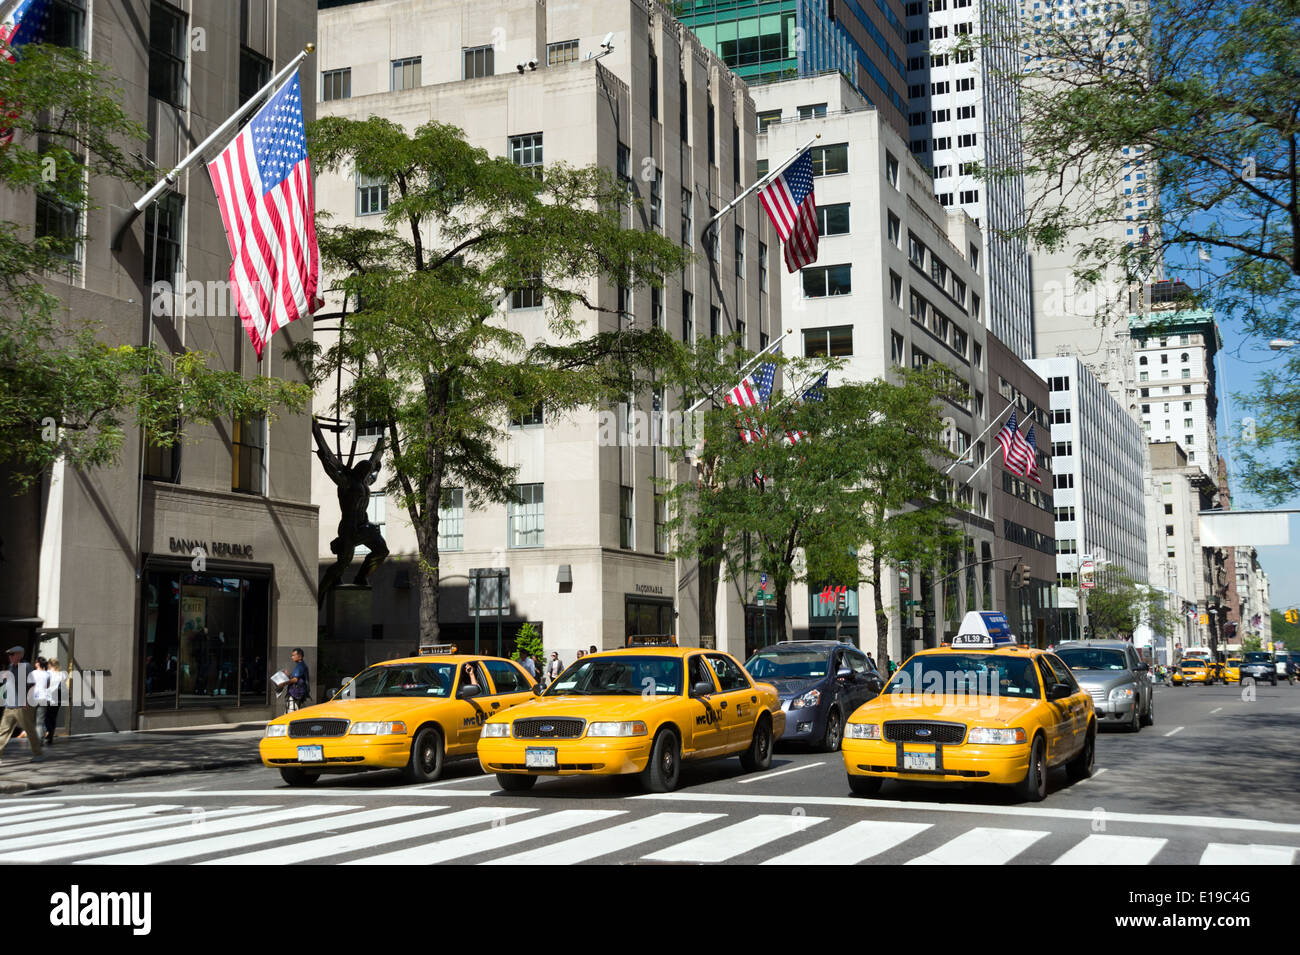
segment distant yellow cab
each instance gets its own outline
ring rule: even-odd
[[[1189,684],[1196,683],[1205,685],[1211,682],[1211,671],[1206,662],[1199,660],[1184,660],[1176,672],[1176,682]]]
[[[1240,683],[1240,668],[1242,660],[1238,657],[1229,657],[1223,665],[1223,678],[1225,682],[1234,683]]]
[[[1091,776],[1094,767],[1096,724],[1092,699],[1075,680],[1068,666],[1051,652],[1018,646],[996,636],[962,634],[948,646],[914,654],[897,671],[878,697],[855,710],[846,724],[842,752],[851,791],[865,796],[879,792],[884,779],[933,782],[979,782],[1013,785],[1022,799],[1036,801],[1045,797],[1049,769],[1064,765],[1074,781]]]
[[[328,702],[289,713],[269,722],[259,748],[263,765],[278,769],[289,786],[310,785],[323,773],[341,773],[381,769],[400,769],[411,783],[438,779],[447,760],[474,757],[482,725],[492,716],[533,698],[534,681],[517,663],[493,656],[433,654],[387,661],[365,669]]]
[[[667,645],[633,647],[588,655],[567,668],[545,692],[505,714],[494,714],[484,725],[477,756],[484,771],[495,773],[503,790],[529,790],[541,776],[605,776],[639,774],[643,788],[653,792],[671,791],[678,785],[682,762],[738,755],[747,771],[759,771],[770,767],[773,740],[784,732],[785,717],[775,687],[754,681],[735,658],[723,652]]]

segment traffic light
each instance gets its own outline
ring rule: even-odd
[[[1021,566],[1019,578],[1019,585],[1021,589],[1026,588],[1030,585],[1031,575],[1031,569],[1029,564],[1022,564]]]
[[[1292,609],[1288,609],[1284,615],[1286,622],[1294,624],[1300,621],[1300,610]]]

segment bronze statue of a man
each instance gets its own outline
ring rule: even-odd
[[[387,558],[389,551],[377,525],[370,522],[368,516],[370,489],[379,472],[384,442],[382,435],[369,457],[353,464],[351,452],[346,464],[330,450],[317,420],[313,416],[312,429],[317,448],[316,453],[330,478],[336,484],[340,510],[338,536],[330,543],[330,549],[338,557],[320,582],[318,603],[323,606],[327,593],[340,582],[354,555],[356,547],[365,545],[370,551],[353,581],[355,586],[365,586],[371,572]]]

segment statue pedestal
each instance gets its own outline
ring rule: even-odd
[[[368,586],[338,585],[327,595],[327,633],[330,640],[335,641],[365,640],[371,638],[373,621],[372,606],[372,589]]]

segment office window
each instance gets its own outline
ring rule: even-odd
[[[977,144],[977,133],[966,133],[958,136],[958,147],[975,147]]]
[[[1072,554],[1077,553],[1077,539],[1056,539],[1056,554]]]
[[[651,298],[651,314],[652,328],[661,329],[664,327],[662,296],[662,289],[652,286],[650,290]]]
[[[809,297],[821,297],[847,294],[851,293],[851,265],[844,264],[821,267],[807,267],[802,270],[804,296]]]
[[[962,358],[966,358],[967,350],[968,336],[964,331],[954,325],[951,330],[951,346]]]
[[[769,161],[766,157],[761,159],[756,159],[756,181],[760,180],[767,176],[769,171]]]
[[[682,142],[688,142],[689,136],[688,103],[688,93],[686,81],[683,78],[679,80],[679,135]]]
[[[53,0],[49,5],[43,40],[46,44],[78,50],[85,50],[85,36],[86,0]]]
[[[950,85],[948,81],[941,81],[930,83],[930,94],[933,96],[947,95],[949,93]]]
[[[758,134],[764,133],[770,125],[780,123],[782,116],[782,110],[777,110],[763,111],[756,113],[757,129]]]
[[[1191,375],[1190,369],[1184,367],[1181,371],[1181,377],[1186,378],[1190,378],[1190,373]]]
[[[36,211],[34,225],[34,237],[55,241],[56,245],[52,245],[51,251],[72,263],[80,259],[80,228],[81,216],[79,207],[62,202],[46,190],[38,186],[36,192]],[[153,247],[146,245],[146,252]]]
[[[694,314],[693,301],[693,295],[683,290],[682,297],[683,328],[682,337],[683,344],[691,345],[694,341],[694,325],[693,318]]]
[[[1173,505],[1167,503],[1163,505],[1164,509],[1164,513],[1167,515],[1173,515]]]
[[[1184,428],[1193,428],[1194,419],[1190,418],[1184,418]]]
[[[931,171],[932,179],[936,180],[950,177],[952,167],[949,165],[937,165]]]
[[[550,66],[579,60],[579,42],[576,38],[571,40],[546,44],[546,63]]]
[[[979,200],[979,190],[962,190],[960,193],[960,199],[961,203],[977,203]]]
[[[511,427],[520,428],[526,427],[541,426],[544,424],[544,403],[539,401],[533,407],[519,415],[511,417]]]
[[[633,507],[634,503],[633,488],[625,486],[620,486],[620,547],[626,549],[634,549],[634,522]]]
[[[853,355],[852,342],[852,326],[839,326],[826,328],[805,329],[803,333],[804,341],[804,357],[847,357]]]
[[[655,554],[665,554],[669,551],[668,518],[668,504],[666,496],[662,494],[654,494]]]
[[[957,120],[974,119],[976,109],[974,105],[970,105],[966,106],[957,107]]]
[[[919,155],[929,152],[929,139],[920,139],[911,141],[909,148],[914,155]]]
[[[180,269],[183,232],[184,197],[173,192],[167,192],[158,202],[156,208],[149,208],[143,216],[145,223],[145,246],[153,266],[148,271],[151,287],[158,281],[168,282],[174,288],[178,288],[178,273]]]
[[[915,369],[920,369],[928,367],[933,362],[933,358],[913,345],[912,350],[912,367]]]
[[[650,219],[652,227],[662,230],[663,224],[663,172],[656,169],[654,178],[651,183],[650,196]]]
[[[240,98],[242,103],[250,99],[264,86],[268,83],[272,75],[272,63],[270,59],[247,47],[241,45],[240,50],[239,80]]]
[[[805,120],[817,118],[825,118],[827,111],[827,104],[825,103],[807,105],[798,107],[799,120]]]
[[[721,331],[720,324],[721,311],[719,307],[710,305],[710,312],[709,333],[711,338],[717,338]]]
[[[1141,371],[1139,375],[1139,381],[1149,381],[1149,372],[1145,371]]]
[[[490,45],[463,49],[463,59],[464,63],[463,78],[468,79],[493,76],[495,72],[494,67],[494,47]]]
[[[1194,435],[1186,434],[1184,443],[1188,448],[1195,443]]]
[[[659,95],[659,61],[652,45],[649,54],[649,114],[652,119],[658,119],[659,113],[658,107]]]
[[[909,232],[909,259],[912,263],[920,268],[924,268],[927,250],[925,245],[918,240],[913,234]]]
[[[892,153],[886,152],[886,179],[893,187],[898,188],[899,170],[898,160]]]
[[[909,127],[923,126],[927,124],[927,115],[925,111],[918,111],[909,113],[908,119]]]
[[[387,183],[375,177],[368,176],[358,173],[356,177],[357,181],[357,215],[361,216],[382,213],[388,208],[389,200],[389,191]]]
[[[232,491],[261,495],[263,491],[263,458],[266,441],[265,436],[266,419],[261,416],[233,418],[231,436],[232,456]]]
[[[952,204],[953,200],[953,195],[950,191],[943,193],[938,193],[935,197],[940,204],[946,207]]]
[[[439,528],[438,533],[438,546],[441,551],[463,551],[464,519],[464,493],[462,488],[444,488],[441,494],[438,511]]]
[[[711,98],[707,106],[707,133],[708,161],[710,165],[717,165],[716,133],[716,108]]]
[[[896,248],[900,248],[901,234],[901,224],[899,218],[891,212],[887,213],[887,236],[890,243]]]
[[[1053,456],[1072,456],[1072,442],[1068,441],[1062,442],[1053,442],[1051,446],[1051,452]]]
[[[889,295],[892,303],[901,307],[902,297],[902,278],[894,272],[890,271],[890,290]]]
[[[630,289],[626,285],[619,284],[617,287],[617,310],[620,320],[620,328],[625,321],[628,325],[634,324],[634,317],[632,314],[632,302]]]
[[[390,91],[399,91],[416,88],[421,85],[421,57],[416,57],[391,60],[391,70]],[[491,47],[486,47],[487,53],[490,61],[491,53]],[[492,75],[490,73],[480,75]]]
[[[768,289],[768,247],[766,243],[759,242],[759,284],[760,290],[766,292]]]
[[[743,277],[745,273],[745,258],[744,254],[745,238],[744,230],[737,225],[734,229],[735,257],[735,274],[739,277]]]
[[[982,345],[978,343],[973,343],[972,362],[976,368],[982,368]]]
[[[541,308],[543,304],[543,294],[540,284],[540,277],[528,284],[510,291],[510,310],[516,310]]]
[[[529,172],[537,178],[541,178],[543,163],[543,134],[539,132],[509,138],[508,146],[510,159],[516,165],[527,168]]]
[[[741,320],[736,320],[736,333],[738,337],[738,342],[744,347],[747,341],[746,330],[746,326],[745,322]]]
[[[837,203],[817,207],[817,211],[819,235],[823,236],[847,234],[850,232],[850,224],[849,203]]]
[[[513,485],[512,496],[508,506],[508,545],[513,548],[538,547],[544,546],[544,484],[535,484]]]
[[[1192,402],[1183,402],[1183,410],[1186,412],[1192,410]]]
[[[951,137],[947,136],[942,137],[937,137],[932,140],[932,144],[935,151],[946,150],[951,148]]]
[[[1060,521],[1075,521],[1075,509],[1073,506],[1055,507],[1055,520]]]
[[[944,123],[950,121],[951,117],[951,113],[950,109],[945,108],[930,111],[930,120],[932,124]]]
[[[350,68],[341,69],[322,72],[322,101],[327,101],[350,98],[351,94],[350,85]]]
[[[716,264],[720,262],[720,237],[718,229],[719,223],[715,221],[719,211],[715,207],[709,206],[709,220],[711,224],[706,227],[705,237],[706,248],[710,261]]]
[[[976,80],[972,77],[957,79],[955,88],[958,92],[975,90]]]
[[[144,434],[145,448],[143,477],[147,480],[171,483],[179,480],[181,443],[178,442],[169,446],[155,444],[150,433],[147,429]]]
[[[684,247],[688,249],[693,249],[693,224],[692,220],[693,200],[693,195],[689,189],[683,189],[681,195],[682,208],[681,217],[681,240]]]
[[[177,107],[183,108],[185,104],[185,66],[188,43],[187,19],[185,13],[159,0],[153,0],[150,13],[149,92],[153,97]]]
[[[813,171],[814,176],[821,176],[848,173],[848,147],[847,143],[824,146],[811,148]]]
[[[896,365],[903,366],[905,359],[905,345],[903,337],[895,332],[891,332],[891,361]]]
[[[616,172],[619,179],[625,182],[631,181],[631,172],[630,167],[631,163],[629,146],[619,142],[617,149]]]

